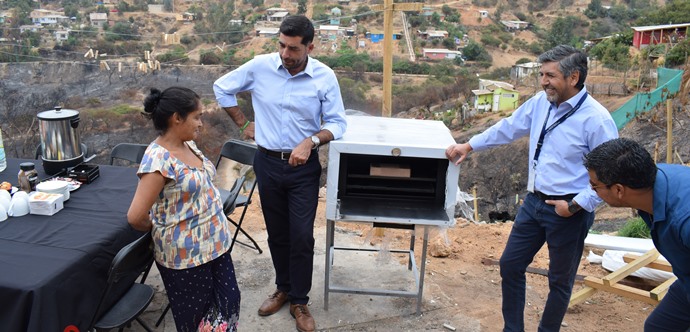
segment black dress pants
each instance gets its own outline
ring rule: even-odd
[[[255,156],[254,169],[268,236],[268,243],[276,275],[275,283],[278,289],[287,293],[291,304],[307,304],[309,300],[308,294],[311,288],[312,280],[314,249],[314,242],[313,230],[318,201],[319,182],[322,168],[319,162],[317,151],[313,151],[306,164],[295,167],[290,166],[286,160],[258,151]]]

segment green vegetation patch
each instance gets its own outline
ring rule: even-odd
[[[647,225],[642,219],[641,217],[637,217],[628,220],[624,226],[618,231],[618,236],[638,238],[647,238],[645,239],[651,238],[650,231]]]

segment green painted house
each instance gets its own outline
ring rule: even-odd
[[[501,111],[510,111],[515,110],[518,106],[519,96],[519,92],[514,89],[513,85],[503,82],[479,79],[479,89],[472,91],[475,97],[474,104],[475,109],[481,112],[492,111],[496,112]]]

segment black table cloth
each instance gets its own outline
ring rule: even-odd
[[[90,184],[82,184],[80,188],[72,192],[63,209],[52,216],[30,215],[19,217],[10,217],[0,225],[0,330],[7,331],[86,331],[91,321],[106,284],[108,270],[113,257],[119,250],[142,234],[132,229],[127,223],[126,214],[137,185],[136,168],[99,165],[100,177]],[[35,161],[40,180],[46,178],[39,160],[8,159],[7,169],[0,173],[0,181],[8,181],[16,185],[20,161]]]

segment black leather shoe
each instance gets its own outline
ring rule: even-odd
[[[261,316],[268,316],[278,312],[287,301],[288,299],[288,294],[280,290],[276,290],[273,294],[269,295],[268,299],[266,299],[258,310],[258,314]]]

